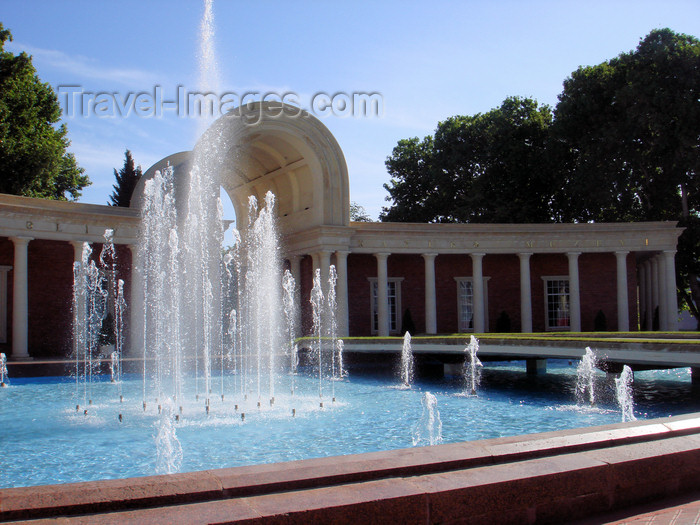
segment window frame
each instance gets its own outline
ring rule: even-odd
[[[544,311],[545,331],[571,331],[571,306],[570,283],[570,277],[567,275],[554,275],[550,276],[541,276],[543,281],[544,301]],[[565,326],[559,324],[551,325],[550,322],[550,315],[549,306],[550,302],[549,283],[556,281],[565,281],[567,290],[566,294],[555,294],[559,296],[565,295],[567,299],[566,304],[566,308],[568,324]]]
[[[395,290],[395,306],[394,319],[396,328],[392,330],[391,326],[392,322],[391,297],[387,292],[387,298],[389,301],[388,307],[389,323],[389,334],[400,334],[401,326],[401,314],[402,310],[401,303],[401,282],[405,279],[402,277],[389,277],[387,280],[387,286],[394,282]],[[368,277],[370,289],[370,333],[374,335],[378,334],[378,298],[375,292],[375,286],[378,291],[378,277]],[[377,321],[375,325],[375,318]]]
[[[472,327],[462,331],[461,321],[462,317],[461,286],[461,282],[469,282],[472,286],[472,315],[473,313],[473,276],[457,276],[453,278],[456,282],[457,300],[457,327],[459,333],[473,333],[474,331],[472,318]],[[488,297],[488,281],[490,280],[490,276],[483,276],[484,312],[484,331],[489,332]]]

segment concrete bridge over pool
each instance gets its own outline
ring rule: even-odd
[[[619,373],[625,364],[634,370],[662,369],[691,367],[693,374],[693,382],[700,382],[700,337],[694,333],[635,333],[546,334],[488,334],[476,335],[480,342],[478,355],[481,361],[501,361],[526,360],[528,373],[545,373],[547,359],[579,359],[584,355],[586,347],[590,347],[596,354],[601,369],[613,373]],[[454,365],[463,363],[465,346],[469,343],[469,334],[445,336],[417,336],[412,338],[412,350],[415,355],[442,365],[447,373]],[[401,353],[403,341],[401,337],[380,338],[344,338],[344,351],[349,357],[364,358],[387,356]]]

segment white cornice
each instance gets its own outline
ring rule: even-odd
[[[97,242],[102,242],[105,229],[114,229],[114,241],[119,244],[133,244],[137,242],[139,226],[141,218],[140,211],[136,209],[101,205],[39,199],[4,194],[0,194],[0,236],[26,236],[38,239]]]

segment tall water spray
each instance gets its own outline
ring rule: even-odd
[[[141,270],[145,296],[144,305],[143,336],[144,348],[143,375],[143,403],[146,410],[147,398],[173,398],[179,404],[182,391],[183,354],[182,347],[187,348],[187,354],[195,357],[194,362],[198,363],[198,347],[191,343],[193,334],[188,334],[188,321],[183,314],[188,311],[188,306],[180,295],[183,284],[181,280],[182,268],[186,267],[180,257],[181,245],[178,230],[173,169],[169,167],[162,172],[157,171],[152,179],[145,181],[141,241],[138,253],[138,266]],[[200,376],[196,373],[195,380]]]
[[[88,243],[83,243],[82,258],[80,262],[74,262],[73,320],[75,345],[74,349],[76,390],[76,399],[82,398],[83,406],[91,404],[93,375],[99,373],[100,362],[100,337],[108,308],[109,294],[109,287],[105,286],[107,280],[95,260],[91,259],[92,249]]]
[[[414,366],[414,360],[411,343],[411,336],[408,331],[404,333],[401,357],[400,369],[402,385],[409,388],[413,380]]]
[[[481,378],[481,374],[483,365],[477,356],[477,353],[479,349],[479,340],[471,334],[469,343],[465,349],[464,376],[466,384],[466,390],[472,395],[476,395]]]
[[[289,366],[290,372],[292,376],[290,389],[292,394],[294,394],[294,376],[297,372],[298,362],[298,347],[296,343],[298,306],[296,300],[296,283],[294,278],[289,270],[285,270],[283,278],[283,288],[284,292],[283,297],[284,310],[286,325],[286,346],[290,361]]]
[[[616,396],[619,407],[620,405],[622,420],[623,422],[636,420],[634,413],[634,405],[632,393],[633,372],[628,365],[624,365],[621,373],[619,377],[615,379],[615,384]]]
[[[242,303],[238,304],[244,339],[243,348],[249,356],[244,366],[246,376],[249,382],[249,392],[254,389],[259,401],[264,395],[272,399],[275,395],[275,386],[281,368],[287,365],[276,358],[277,354],[284,349],[283,317],[282,273],[275,213],[275,199],[273,193],[267,192],[264,204],[258,212],[257,200],[252,195],[249,199],[249,222],[243,248],[247,262],[239,278],[239,287],[243,290]],[[267,385],[262,384],[267,378]]]
[[[210,93],[219,94],[220,80],[215,46],[215,25],[213,9],[213,0],[204,0],[204,10],[200,24],[199,35],[198,67],[199,71],[198,86],[199,93],[205,94]],[[201,134],[211,122],[215,115],[204,114],[199,116],[198,122],[197,137]]]
[[[319,397],[323,398],[323,358],[322,354],[323,334],[322,315],[324,300],[324,296],[321,284],[320,269],[316,269],[313,280],[313,285],[310,300],[312,306],[314,345],[314,353],[317,359],[319,386]]]
[[[576,391],[577,399],[580,404],[588,403],[590,405],[595,404],[595,380],[596,356],[590,347],[586,347],[584,356],[583,355],[577,368],[577,376]]]

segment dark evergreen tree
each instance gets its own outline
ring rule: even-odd
[[[127,149],[125,153],[125,159],[123,168],[118,171],[114,168],[114,173],[116,182],[113,186],[113,192],[110,198],[110,205],[114,206],[129,207],[132,195],[136,185],[142,176],[142,171],[140,166],[136,167],[131,152]]]

